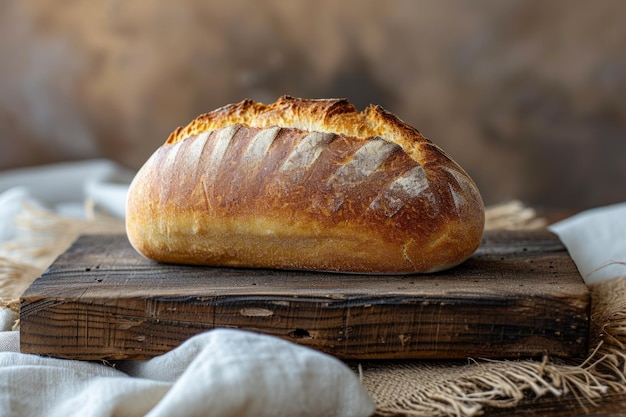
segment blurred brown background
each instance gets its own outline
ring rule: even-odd
[[[476,179],[487,205],[515,198],[537,206],[584,208],[626,200],[626,2],[620,0],[580,1],[503,1],[499,0],[391,1],[284,1],[280,0],[159,2],[143,0],[5,1],[0,1],[0,170],[70,160],[104,157],[136,170],[178,125],[184,125],[199,114],[247,97],[269,103],[284,93],[304,97],[347,97],[360,108],[371,102],[383,105],[442,147]]]

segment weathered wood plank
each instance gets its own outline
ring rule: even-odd
[[[431,275],[384,276],[161,265],[143,258],[134,251],[123,235],[82,236],[24,293],[21,303],[21,350],[26,352],[76,359],[130,359],[148,358],[170,350],[195,334],[217,327],[231,327],[272,334],[348,359],[404,358],[521,357],[548,354],[565,357],[586,355],[590,299],[589,294],[573,262],[557,237],[546,231],[534,232],[487,232],[480,248],[472,258],[458,268]]]

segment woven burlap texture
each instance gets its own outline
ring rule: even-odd
[[[378,415],[443,416],[474,416],[483,414],[487,408],[505,408],[514,407],[542,396],[577,399],[586,408],[602,402],[604,396],[612,392],[626,392],[626,276],[591,286],[592,300],[591,345],[593,349],[588,358],[577,363],[546,357],[541,360],[499,360],[469,359],[462,361],[370,361],[351,364],[376,402]],[[19,307],[19,296],[37,276],[82,233],[124,233],[123,221],[96,212],[87,201],[88,219],[82,220],[65,218],[39,208],[26,205],[18,220],[18,236],[0,248],[0,304],[17,311]],[[535,211],[516,201],[486,208],[486,229],[532,229],[546,227],[546,221],[537,217]],[[19,320],[14,326],[19,330]]]

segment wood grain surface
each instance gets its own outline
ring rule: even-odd
[[[586,356],[589,321],[590,296],[572,260],[556,236],[546,231],[487,231],[478,251],[461,266],[437,274],[392,276],[180,266],[158,264],[137,255],[123,235],[84,235],[23,293],[21,303],[21,351],[73,359],[145,359],[167,352],[195,334],[217,327],[237,328],[274,335],[326,352],[343,359],[414,358],[459,358],[466,357],[503,358],[533,357],[545,354],[564,357]]]

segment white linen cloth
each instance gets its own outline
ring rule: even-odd
[[[103,363],[66,360],[19,353],[19,331],[10,331],[16,317],[10,309],[0,309],[0,417],[44,416],[49,417],[125,417],[142,416],[159,417],[212,416],[216,417],[245,416],[369,416],[375,412],[375,404],[355,374],[346,364],[328,355],[275,337],[238,330],[216,329],[195,336],[168,353],[148,360],[118,362],[115,367]],[[68,216],[80,216],[85,198],[89,198],[115,215],[123,217],[126,191],[132,175],[108,161],[91,161],[0,174],[0,243],[11,239],[16,233],[14,222],[22,203],[39,204]]]
[[[273,337],[236,330],[218,329],[197,335],[170,352],[146,361],[125,362],[117,369],[100,363],[64,360],[10,352],[0,352],[0,416],[84,417],[135,416],[165,417],[174,416],[212,416],[216,417],[245,416],[367,416],[373,413],[374,405],[354,373],[341,362],[319,352]]]
[[[591,209],[554,224],[549,227],[551,231],[557,234],[569,252],[583,278],[588,285],[618,277],[626,277],[626,203],[622,203]]]

